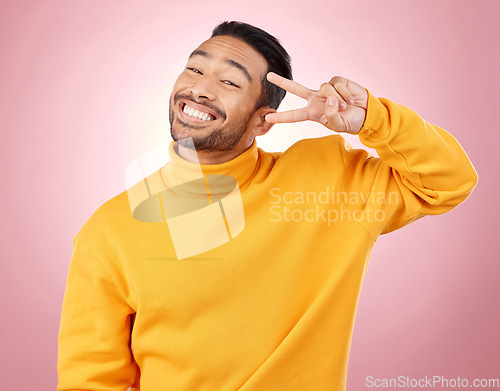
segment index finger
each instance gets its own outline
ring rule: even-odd
[[[311,95],[314,91],[313,91],[306,87],[292,80],[283,77],[273,72],[269,72],[267,75],[267,80],[270,82],[287,91],[304,99],[308,100]]]

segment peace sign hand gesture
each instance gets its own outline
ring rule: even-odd
[[[294,81],[287,79],[272,72],[267,73],[267,80],[293,94],[307,100],[307,107],[283,112],[267,114],[265,120],[271,123],[290,123],[308,120],[317,121],[333,131],[355,134],[359,132],[363,125],[366,115],[368,96],[367,92],[363,87],[356,83],[342,77],[336,76],[331,79],[329,83],[323,83],[318,91],[312,90]]]

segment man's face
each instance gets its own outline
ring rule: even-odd
[[[196,151],[211,152],[230,151],[241,145],[249,135],[251,124],[250,120],[255,113],[254,107],[261,92],[261,82],[267,71],[267,63],[263,56],[241,40],[227,36],[216,36],[202,43],[191,55],[184,70],[177,79],[170,98],[169,116],[172,138],[177,141],[192,137]]]

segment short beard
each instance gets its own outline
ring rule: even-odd
[[[247,125],[250,118],[251,114],[247,118],[230,125],[226,128],[221,127],[214,129],[207,135],[203,136],[194,134],[199,127],[185,122],[177,118],[176,123],[184,128],[180,131],[174,130],[174,110],[170,98],[169,109],[170,132],[173,140],[182,146],[190,149],[194,149],[198,152],[221,152],[234,150],[245,134]],[[186,128],[195,129],[190,133]]]

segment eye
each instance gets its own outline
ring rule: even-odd
[[[223,84],[224,82],[225,84],[239,88],[239,86],[228,80],[223,80]]]
[[[190,70],[195,73],[201,74],[201,73],[198,69],[190,67],[186,67],[186,69]]]

